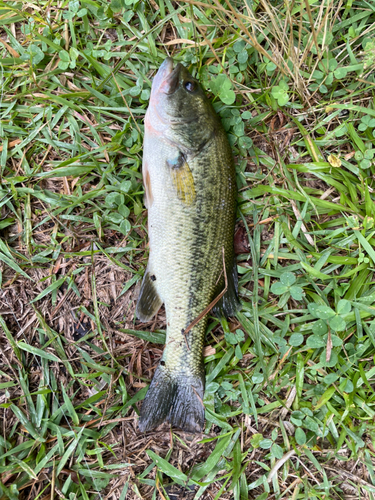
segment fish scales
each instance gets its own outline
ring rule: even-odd
[[[191,432],[200,432],[204,423],[204,408],[203,404],[204,384],[203,345],[208,316],[204,316],[185,336],[184,331],[224,288],[223,251],[224,250],[226,272],[229,282],[228,290],[217,310],[232,315],[238,306],[236,269],[234,263],[233,238],[236,209],[236,190],[235,171],[232,155],[224,129],[202,90],[184,67],[179,64],[173,71],[173,61],[167,58],[154,79],[150,103],[145,122],[143,173],[148,211],[149,245],[150,249],[148,266],[145,274],[137,307],[137,315],[142,320],[149,320],[157,311],[161,303],[165,304],[167,328],[166,343],[163,355],[141,409],[140,428],[147,431],[168,419],[175,426]],[[194,93],[185,90],[186,82],[194,84]]]

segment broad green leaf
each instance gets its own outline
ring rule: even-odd
[[[336,390],[337,389],[333,386],[327,389],[319,399],[314,408],[314,410],[317,410],[327,403],[332,397],[334,394]]]
[[[270,449],[273,444],[273,441],[270,439],[264,439],[259,443],[259,447],[263,449]]]
[[[40,442],[46,442],[45,438],[41,437],[31,422],[26,416],[18,407],[13,404],[12,403],[10,407],[16,417],[20,422],[26,429],[33,438]]]
[[[0,252],[0,261],[2,261],[11,268],[15,271],[20,274],[26,278],[32,280],[30,281],[35,281],[30,277],[28,276],[26,272],[24,272],[14,260],[6,255],[4,253]],[[2,243],[1,241],[0,239],[0,243]]]
[[[302,287],[296,286],[291,286],[289,291],[294,300],[301,301],[303,298],[305,294]]]
[[[304,445],[306,442],[306,435],[302,428],[298,426],[295,432],[295,436],[297,444],[302,445]]]
[[[325,347],[327,343],[322,337],[321,335],[310,335],[307,340],[306,342],[306,346],[309,347],[317,349],[320,348]]]
[[[189,484],[193,484],[196,482],[192,479],[187,477],[184,473],[177,469],[166,460],[157,455],[156,453],[150,450],[147,450],[147,453],[151,459],[155,462],[156,466],[165,474],[172,479],[178,484],[183,486]]]
[[[281,459],[282,458],[284,453],[283,454],[283,449],[278,444],[274,443],[271,448],[271,452],[273,456],[277,459]]]
[[[304,338],[302,334],[298,333],[295,333],[291,335],[289,339],[289,344],[293,346],[298,346],[302,344],[304,340]]]
[[[166,339],[166,335],[165,332],[151,332],[139,330],[124,329],[120,329],[118,330],[129,335],[132,335],[149,342],[159,344],[165,344]]]
[[[289,287],[293,285],[295,283],[296,279],[294,273],[289,272],[285,272],[281,274],[280,278],[280,282],[284,285]]]
[[[17,343],[14,338],[15,336],[10,331],[5,321],[1,315],[0,316],[0,325],[11,347],[19,362],[22,363],[22,360],[21,353],[17,344]]]
[[[32,303],[42,299],[50,293],[59,288],[66,281],[67,277],[65,275],[64,277],[57,280],[50,285],[46,288],[35,298],[31,301],[29,302]]]
[[[331,318],[335,316],[335,312],[329,307],[328,306],[318,305],[315,311],[318,318],[325,320]]]
[[[327,323],[323,320],[317,320],[312,329],[313,333],[318,335],[322,335],[326,334],[328,330],[327,327]]]
[[[70,416],[75,426],[79,426],[79,418],[75,410],[71,400],[67,393],[66,394],[65,388],[63,384],[61,384],[62,394],[63,392],[63,397],[67,410],[67,415]]]
[[[49,353],[40,349],[25,343],[24,341],[21,341],[17,343],[17,344],[19,348],[34,355],[41,357],[42,359],[46,359],[55,362],[61,362],[61,361],[58,357],[51,353]]]
[[[280,282],[276,282],[272,284],[271,288],[271,292],[277,295],[281,295],[285,293],[289,290],[289,286],[285,285]]]
[[[337,331],[344,331],[346,327],[346,323],[344,319],[341,317],[337,315],[333,317],[328,319],[328,323],[332,330]]]
[[[337,307],[336,309],[338,314],[344,315],[345,314],[349,314],[351,310],[351,304],[348,300],[342,299],[337,303]]]

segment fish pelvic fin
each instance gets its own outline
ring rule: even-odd
[[[146,322],[152,319],[152,318],[158,311],[162,305],[162,301],[158,294],[155,286],[156,276],[147,268],[143,278],[142,284],[140,292],[138,299],[136,310],[136,315],[142,322]]]
[[[227,269],[227,273],[228,287],[226,292],[223,296],[218,302],[215,306],[213,310],[216,316],[234,316],[237,311],[241,308],[241,304],[238,297],[238,276],[236,263],[234,259],[232,263]]]
[[[179,428],[186,432],[197,433],[202,432],[204,425],[204,407],[203,403],[204,389],[204,375],[192,375],[180,374],[176,377],[173,377],[164,366],[159,364],[142,405],[139,422],[139,429],[143,432],[150,430],[158,426],[164,422],[169,421],[173,427]]]

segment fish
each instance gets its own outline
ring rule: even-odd
[[[141,407],[139,422],[140,432],[148,431],[167,421],[174,427],[193,433],[203,432],[204,424],[204,403],[205,373],[203,355],[204,341],[208,317],[205,313],[215,298],[222,296],[213,309],[217,315],[233,316],[239,308],[237,268],[234,253],[234,234],[237,190],[235,166],[227,136],[219,118],[200,84],[181,63],[176,64],[169,56],[163,62],[153,80],[149,104],[145,117],[142,172],[145,192],[145,203],[148,213],[149,257],[136,307],[136,315],[141,322],[151,321],[164,302],[166,315],[166,341],[163,353]]]

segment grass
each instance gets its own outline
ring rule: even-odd
[[[375,499],[375,412],[375,221],[375,100],[375,1],[235,1],[95,0],[42,2],[0,2],[0,71],[2,81],[0,105],[0,358],[0,499],[71,500],[184,498],[219,499]],[[137,292],[147,261],[147,213],[144,208],[141,175],[143,125],[153,74],[168,53],[187,66],[203,83],[224,123],[236,160],[239,191],[236,242],[242,310],[229,321],[210,318],[205,356],[207,374],[205,434],[193,437],[165,427],[145,435],[137,431],[138,409],[163,348],[165,317],[162,311],[152,324],[140,324],[133,318]]]

